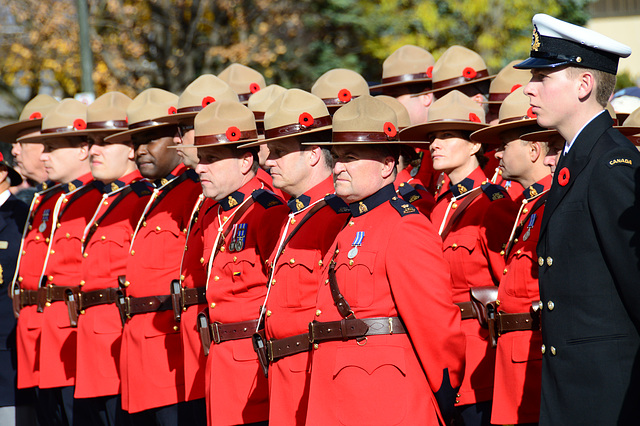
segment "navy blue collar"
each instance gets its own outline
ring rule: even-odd
[[[389,184],[370,196],[360,201],[348,204],[352,214],[355,217],[360,216],[390,200],[397,195],[393,184]]]

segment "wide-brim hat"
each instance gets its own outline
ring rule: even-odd
[[[311,93],[323,100],[330,112],[334,111],[357,97],[370,94],[369,87],[363,76],[356,72],[348,69],[338,68],[327,71],[318,78],[311,89]]]
[[[554,129],[546,129],[548,130],[543,130],[535,132],[532,132],[524,134],[519,137],[522,140],[533,142],[550,142],[558,138],[563,138],[558,131]]]
[[[128,129],[127,109],[133,100],[126,95],[119,92],[108,92],[99,97],[91,104],[87,108],[87,119],[86,128],[77,132],[77,135],[102,134],[108,135],[118,133]]]
[[[169,114],[176,114],[177,110],[178,96],[174,94],[164,90],[156,88],[151,88],[143,91],[130,103],[126,111],[128,119],[128,130],[106,137],[105,141],[111,143],[123,143],[131,140],[133,136],[142,133],[158,130],[163,127],[168,129],[173,127],[168,123],[156,121],[156,118]]]
[[[43,94],[39,94],[27,103],[24,107],[17,122],[0,127],[0,142],[13,143],[18,139],[18,135],[28,130],[32,129],[33,131],[40,130],[43,118],[46,114],[49,111],[59,103],[56,99],[48,95]]]
[[[4,165],[7,168],[8,176],[11,182],[11,187],[17,186],[21,184],[23,180],[22,176],[5,160],[3,155],[0,151],[0,164]]]
[[[370,91],[374,91],[395,86],[423,83],[430,83],[432,79],[432,73],[435,60],[431,53],[420,47],[412,45],[404,45],[393,52],[383,63],[383,69],[381,83],[370,87]]]
[[[187,86],[183,92],[179,97],[175,114],[166,113],[165,115],[155,118],[155,121],[174,124],[183,123],[192,123],[196,114],[211,103],[224,100],[240,102],[238,96],[231,86],[218,77],[210,74],[205,74],[200,76]]]
[[[202,148],[220,146],[237,146],[258,140],[258,135],[253,113],[246,106],[239,102],[229,101],[219,101],[209,105],[197,114],[194,120],[194,129],[195,133],[194,144],[184,144],[171,147],[177,149],[191,147]]]
[[[38,142],[40,143],[54,139],[65,138],[85,138],[87,135],[80,132],[87,129],[87,105],[74,99],[64,99],[47,113],[42,122],[40,134],[22,137],[17,140],[19,142]]]
[[[262,74],[255,70],[242,64],[235,63],[230,65],[217,75],[218,77],[227,83],[237,94],[240,102],[246,104],[251,96],[266,87],[266,83]]]
[[[629,137],[635,135],[640,134],[640,108],[638,108],[629,115],[624,122],[623,125],[615,126],[613,127],[625,136]],[[638,141],[634,141],[635,144],[638,145]]]
[[[487,127],[485,123],[485,113],[483,108],[475,101],[457,90],[453,90],[434,102],[430,107],[428,121],[424,123],[411,126],[405,129],[400,132],[400,139],[402,142],[412,146],[417,145],[419,146],[430,143],[425,138],[430,133],[442,130],[452,130],[475,131]]]
[[[382,101],[386,104],[393,109],[396,114],[397,119],[398,131],[400,131],[407,127],[411,126],[411,119],[408,111],[404,105],[399,101],[395,98],[390,96],[384,95],[376,95],[375,99]]]
[[[531,74],[528,70],[517,69],[513,67],[523,60],[513,60],[499,72],[491,82],[489,89],[489,92],[487,104],[499,104],[503,102],[505,98],[519,88],[525,86],[531,80]]]
[[[264,118],[265,139],[244,145],[242,147],[255,146],[271,142],[330,130],[332,126],[332,120],[329,112],[324,102],[316,96],[308,92],[298,89],[290,89],[281,94],[266,110]]]
[[[500,135],[507,131],[521,127],[526,127],[537,126],[539,131],[544,129],[537,124],[537,115],[533,113],[529,101],[529,97],[524,94],[524,90],[521,86],[504,99],[500,108],[498,124],[478,130],[471,135],[471,140],[485,144],[497,145],[501,144]]]
[[[432,89],[412,96],[417,96],[428,93],[438,93],[489,80],[495,77],[495,75],[490,75],[485,62],[478,53],[463,46],[455,45],[447,49],[434,65],[432,76]]]
[[[247,106],[254,114],[256,122],[263,122],[265,114],[269,106],[281,95],[288,90],[278,84],[271,84],[250,97],[248,101]]]

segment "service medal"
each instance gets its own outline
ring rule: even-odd
[[[353,259],[358,253],[358,248],[362,243],[365,233],[364,231],[358,231],[352,243],[352,247],[348,253],[347,255],[349,259]]]
[[[47,227],[47,225],[45,221],[43,221],[39,226],[38,228],[39,232],[44,233]]]
[[[347,256],[349,259],[353,259],[358,253],[358,248],[356,247],[354,247],[350,249]]]
[[[527,241],[527,240],[530,236],[530,232],[531,230],[532,229],[528,228],[523,236],[523,241]]]

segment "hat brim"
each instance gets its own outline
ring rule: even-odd
[[[476,79],[450,86],[442,87],[443,88],[432,89],[415,94],[410,95],[410,97],[415,97],[426,94],[433,93],[438,93],[440,92],[454,90],[460,87],[467,86],[478,83],[486,81],[492,79],[496,77],[495,75],[488,76]]]
[[[499,137],[504,132],[522,127],[538,126],[541,130],[544,129],[537,125],[537,119],[524,119],[491,126],[475,131],[470,137],[472,141],[490,145],[500,145],[501,141]]]
[[[9,143],[13,143],[17,142],[18,138],[18,134],[26,130],[32,129],[35,131],[41,129],[42,119],[35,119],[33,120],[25,120],[10,124],[0,128],[0,142]]]
[[[245,144],[246,145],[239,146],[239,148],[245,148],[257,146],[277,141],[289,139],[301,136],[320,132],[322,131],[331,130],[333,126],[324,126],[322,127],[314,128],[310,130],[300,133],[293,134],[280,136],[268,139],[258,139],[257,141]],[[322,143],[309,143],[312,145],[319,145]],[[309,144],[305,143],[301,143],[304,145],[309,145]]]
[[[178,124],[184,122],[188,122],[193,123],[194,120],[199,111],[188,112],[178,113],[166,116],[164,116],[154,119],[154,121],[170,124]]]
[[[113,143],[120,143],[130,141],[133,135],[139,134],[160,128],[169,127],[170,123],[163,123],[161,124],[151,125],[129,130],[119,132],[109,136],[103,140],[106,142]]]
[[[562,137],[557,130],[542,130],[544,131],[533,132],[521,135],[520,139],[527,141],[538,142],[550,142],[554,138],[558,136]]]
[[[567,61],[555,60],[535,57],[531,57],[518,64],[514,65],[514,68],[519,69],[531,69],[550,68],[554,68],[565,65],[570,65],[574,63]]]
[[[442,130],[452,130],[475,131],[485,128],[489,125],[485,124],[458,120],[442,120],[440,121],[428,122],[407,127],[400,132],[401,143],[412,145],[422,145],[429,144],[425,137],[429,133]]]
[[[351,145],[398,145],[403,144],[401,145],[405,145],[408,143],[401,141],[344,141],[336,142],[332,141],[330,142],[307,142],[301,143],[301,145],[310,146],[316,146],[314,145],[323,146]]]
[[[369,91],[374,91],[390,87],[394,87],[399,86],[416,84],[431,83],[433,79],[429,78],[425,78],[421,79],[417,79],[400,81],[385,83],[369,86]]]
[[[22,137],[17,139],[17,142],[25,143],[29,142],[36,143],[42,143],[46,141],[58,139],[62,138],[65,139],[71,139],[84,138],[87,136],[85,131],[67,131],[69,132],[48,133]]]
[[[238,148],[246,148],[253,147],[258,145],[253,143],[260,140],[256,138],[257,139],[249,139],[238,141],[216,143],[204,144],[183,144],[166,147],[170,149],[191,148],[204,148],[222,146],[235,146]],[[240,145],[245,144],[247,145]]]
[[[634,136],[632,135],[640,134],[640,127],[632,126],[613,126],[613,128],[618,130],[619,132],[625,136]]]
[[[11,187],[17,186],[21,184],[23,180],[22,176],[11,166],[5,162],[0,163],[7,167],[8,175],[10,179],[11,183]]]

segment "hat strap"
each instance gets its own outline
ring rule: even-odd
[[[298,134],[302,134],[311,130],[331,125],[332,121],[331,116],[323,116],[325,117],[314,118],[313,123],[309,126],[304,126],[298,123],[283,126],[270,129],[265,129],[265,139],[269,139],[278,137],[289,136],[294,136]]]
[[[338,132],[334,131],[332,135],[332,142],[355,142],[353,143],[362,142],[393,142],[398,141],[397,137],[389,137],[386,133],[382,132]]]
[[[427,79],[432,80],[427,76],[426,72],[420,72],[422,73],[405,74],[383,78],[381,79],[381,83],[383,84],[399,82],[409,82],[414,80],[423,79]]]
[[[110,120],[106,121],[87,122],[87,129],[118,129],[127,128],[128,124],[126,120]]]

